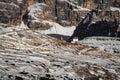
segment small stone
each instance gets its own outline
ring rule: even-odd
[[[15,80],[23,80],[23,78],[18,76],[16,76]]]
[[[12,62],[11,65],[15,66],[14,62],[13,64]]]
[[[50,74],[46,74],[46,77],[50,78],[51,77]]]
[[[5,62],[9,62],[7,59]]]
[[[22,72],[18,72],[21,74],[25,74],[25,75],[29,73],[24,71]]]

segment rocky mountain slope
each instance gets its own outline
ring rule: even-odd
[[[97,37],[93,36],[95,37],[88,37],[83,40],[80,41],[80,43],[88,45],[92,47],[97,48],[101,50],[107,52],[111,53],[115,54],[113,53],[118,54],[120,53],[120,38],[106,37]]]
[[[6,25],[1,24],[1,29],[0,27],[2,33],[0,35],[0,79],[7,80],[75,80],[73,79],[80,80],[114,80],[112,79],[119,80],[120,78],[120,68],[119,70],[120,64],[120,54],[113,54],[100,51],[97,49],[89,47],[85,45],[68,43],[64,41],[58,40],[56,39],[43,34],[38,30],[21,29],[17,30],[19,29],[16,27],[9,27],[8,29],[4,26]],[[6,33],[4,30],[9,30],[11,29],[11,31]]]
[[[120,57],[119,50],[120,52],[119,45],[119,38],[111,38],[111,41],[107,42],[109,38],[105,38],[102,42],[104,44],[99,44],[101,39],[102,38],[95,38],[95,40],[90,39],[89,38],[84,40],[79,42],[69,43],[63,40],[64,39],[68,39],[72,34],[76,27],[75,27],[87,14],[92,8],[96,7],[99,3],[93,3],[93,1],[91,0],[85,0],[85,2],[81,0],[0,0],[0,79],[3,80],[120,80]],[[117,7],[117,11],[112,7],[113,12],[110,14],[112,14],[111,19],[117,18],[118,22],[119,20],[119,8]],[[106,45],[106,44],[109,46],[104,46],[104,49],[101,49],[101,45]],[[100,15],[97,19],[94,15],[94,20],[99,20]],[[58,38],[62,40],[60,40],[54,38],[52,37],[57,37]],[[114,40],[115,44],[110,43]],[[118,54],[114,54],[115,52],[113,51],[117,51]],[[94,6],[90,5],[92,4],[96,4]],[[109,7],[105,9],[110,9]],[[110,51],[108,50],[114,50],[112,51],[108,52]],[[90,42],[87,42],[88,39]],[[106,41],[105,44],[103,41]],[[90,43],[91,41],[94,43]],[[101,15],[102,17],[102,12]],[[113,46],[112,48],[110,47]]]

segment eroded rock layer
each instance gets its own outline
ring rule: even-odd
[[[1,12],[0,16],[1,18],[0,22],[10,24],[19,24],[21,21],[23,17],[27,12],[27,7],[32,5],[33,4],[38,3],[42,3],[46,4],[47,8],[42,8],[42,13],[44,14],[39,15],[39,17],[37,18],[41,19],[46,20],[50,20],[55,21],[64,26],[73,25],[77,25],[86,14],[87,13],[89,12],[89,9],[92,9],[96,8],[98,6],[99,2],[94,2],[93,0],[89,0],[85,2],[81,0],[82,1],[76,0],[77,1],[69,0],[1,0],[0,3],[1,4],[0,9],[0,14]],[[118,18],[118,13],[120,12],[116,12],[111,14],[113,15],[112,19],[114,19],[116,15]],[[110,5],[109,7],[108,5],[103,8],[108,10],[110,9]],[[28,19],[30,20],[32,25],[34,26],[31,20],[31,18]],[[41,12],[37,11],[36,11],[35,15],[36,14]],[[106,4],[108,4],[108,2],[103,2]],[[43,17],[41,18],[41,16],[44,16],[44,19]],[[31,15],[28,16],[31,17]],[[96,6],[91,6],[94,5]],[[88,9],[86,9],[87,7]],[[100,14],[102,14],[101,12]],[[80,7],[81,6],[83,7]]]

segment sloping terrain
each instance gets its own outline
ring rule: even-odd
[[[39,30],[19,29],[18,31],[17,27],[3,27],[6,25],[2,24],[1,23],[0,31],[1,29],[0,40],[0,79],[7,80],[75,80],[115,80],[113,79],[118,80],[120,79],[120,54],[112,54],[103,52],[98,50],[94,48],[89,47],[85,45],[68,43],[64,41],[58,40],[40,33],[40,31]],[[10,30],[11,28],[11,31],[4,32],[7,30]]]
[[[66,41],[71,34],[72,36],[73,30],[74,32],[75,27],[73,27],[76,25],[83,19],[90,10],[92,8],[96,6],[97,6],[97,4],[94,6],[90,5],[92,0],[88,0],[87,2],[82,2],[79,0],[1,0],[0,3],[0,59],[0,80],[120,80],[120,64],[119,43],[119,39],[115,39],[111,38],[109,43],[107,38],[104,39],[105,43],[100,40],[104,38],[98,38],[98,41],[96,37],[95,40],[89,39],[88,38],[89,42],[88,43],[86,38],[85,40],[79,43],[75,42],[76,43],[69,43],[61,39],[64,39],[64,37]],[[115,13],[116,16],[119,20],[119,11],[118,11],[113,7],[111,7],[112,10],[117,12],[113,12],[112,15],[111,19],[113,19]],[[117,48],[117,54],[112,54],[110,50],[116,51]],[[102,51],[99,50],[99,45],[101,50],[101,46],[104,46],[104,50]],[[115,40],[115,44],[110,43]],[[57,38],[49,37],[53,36]],[[55,39],[58,38],[62,40]],[[104,52],[106,50],[109,52]],[[71,25],[75,25],[72,27],[71,26]],[[93,45],[89,45],[89,43],[91,44]],[[79,6],[82,5],[84,6]],[[118,7],[117,10],[119,9]],[[47,34],[49,35],[44,35]],[[98,46],[93,46],[96,45]]]
[[[85,39],[80,41],[80,43],[88,45],[92,47],[94,47],[106,52],[113,53],[115,53],[120,54],[120,38],[106,37],[89,37],[85,38]]]

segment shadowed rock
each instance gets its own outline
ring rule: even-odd
[[[93,18],[93,13],[95,12],[96,14],[96,10],[92,10],[92,11],[88,13],[84,19],[79,23],[75,30],[73,34],[68,40],[68,42],[71,42],[72,41],[74,37],[78,37],[79,40],[81,40],[85,38],[85,37],[96,36],[102,36],[115,37],[119,37],[119,32],[117,31],[119,27],[119,23],[116,19],[113,21],[102,20],[104,19],[100,20],[102,21],[97,21],[94,23],[92,23],[93,21],[92,22]]]

